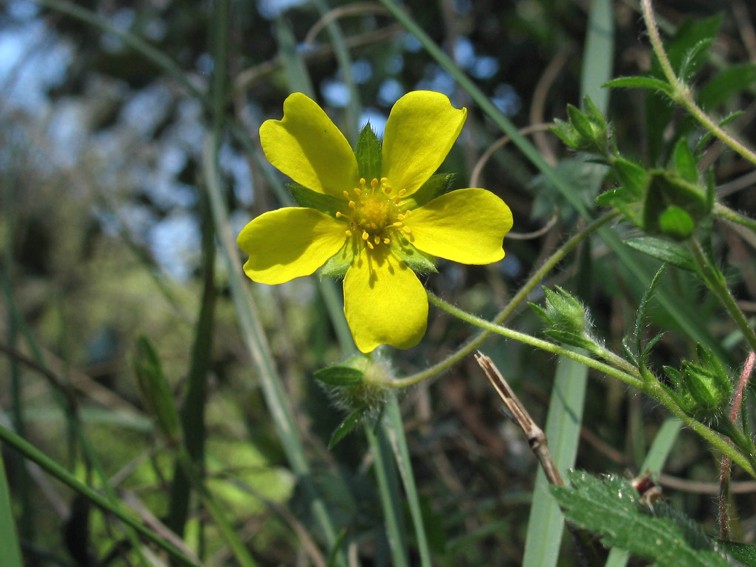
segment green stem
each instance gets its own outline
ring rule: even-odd
[[[724,275],[709,261],[701,247],[699,242],[691,239],[690,246],[691,251],[705,282],[710,290],[716,295],[738,327],[748,344],[751,351],[756,351],[756,334],[728,288]]]
[[[509,318],[527,299],[531,293],[565,257],[590,235],[618,216],[619,212],[614,211],[600,217],[592,222],[568,240],[558,249],[535,271],[500,313],[493,319],[493,323],[500,324]],[[415,385],[423,381],[437,376],[464,359],[481,346],[491,335],[492,331],[484,330],[456,351],[443,360],[424,370],[393,382],[392,385],[399,384]]]
[[[655,379],[645,381],[640,390],[666,407],[674,416],[678,418],[711,445],[723,454],[728,456],[752,477],[756,477],[756,471],[747,458],[741,453],[725,438],[701,422],[686,414],[680,407],[669,392]]]
[[[446,312],[468,323],[479,327],[489,332],[503,336],[557,355],[569,358],[614,377],[628,385],[641,388],[642,382],[635,369],[635,376],[594,359],[589,356],[567,349],[561,346],[506,327],[495,324],[470,314],[448,303],[432,293],[428,292],[429,301]],[[393,380],[389,385],[394,388],[401,388],[414,385],[420,381],[416,379],[412,380],[409,378]]]
[[[674,101],[682,105],[697,121],[734,151],[752,163],[756,166],[756,154],[741,142],[723,129],[702,110],[695,102],[690,88],[681,80],[677,76],[665,51],[654,16],[652,7],[651,0],[642,0],[642,12],[652,47],[658,59],[665,77],[674,90],[672,97]]]
[[[756,232],[756,220],[735,211],[719,203],[715,203],[713,210],[714,215],[731,222],[742,226]]]

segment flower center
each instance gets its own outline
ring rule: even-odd
[[[411,233],[410,229],[403,223],[411,211],[401,211],[399,206],[406,191],[402,190],[392,195],[393,191],[388,179],[384,177],[379,180],[375,178],[368,184],[364,178],[360,179],[360,186],[342,193],[348,205],[345,209],[336,213],[336,217],[345,219],[349,227],[345,231],[346,236],[359,238],[371,250],[380,245],[390,245],[393,239]]]

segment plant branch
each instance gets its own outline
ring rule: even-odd
[[[691,89],[677,76],[665,51],[654,16],[651,0],[642,0],[642,13],[652,47],[658,59],[664,75],[675,92],[671,95],[675,102],[681,105],[701,124],[728,147],[756,166],[756,154],[743,143],[722,128],[696,104]]]

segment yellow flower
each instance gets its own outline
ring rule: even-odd
[[[326,275],[344,275],[344,312],[357,347],[367,354],[383,343],[404,349],[416,345],[425,333],[428,309],[426,290],[413,271],[434,271],[433,256],[467,264],[487,264],[503,259],[502,239],[512,226],[511,209],[498,197],[485,189],[471,188],[444,192],[446,177],[433,175],[446,157],[462,128],[467,109],[455,109],[444,94],[426,91],[409,92],[395,103],[386,124],[382,146],[368,126],[363,130],[355,151],[322,109],[303,93],[293,93],[285,100],[283,120],[267,120],[260,128],[261,147],[271,164],[294,181],[293,194],[300,205],[268,212],[251,221],[238,235],[238,245],[250,256],[243,268],[248,277],[258,283],[279,284],[320,270]]]

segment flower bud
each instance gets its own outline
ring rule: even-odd
[[[699,345],[697,349],[699,361],[695,362],[687,360],[683,361],[680,370],[667,367],[663,369],[675,386],[680,402],[681,407],[690,415],[701,418],[714,417],[722,413],[728,405],[733,392],[733,386],[725,368],[712,352]]]
[[[323,384],[329,396],[337,407],[348,412],[353,412],[357,411],[366,414],[376,414],[380,412],[385,404],[389,390],[387,384],[393,377],[393,372],[388,362],[378,355],[368,356],[356,355],[339,364],[322,369],[315,372],[315,378]]]

